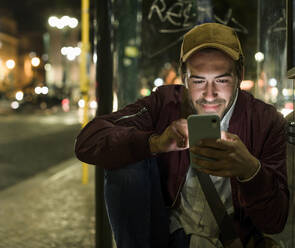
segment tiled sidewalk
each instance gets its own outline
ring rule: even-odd
[[[95,202],[94,195],[94,167],[89,164],[89,182],[86,186],[81,183],[82,171],[81,163],[77,159],[73,158],[42,173],[30,179],[0,192],[0,248],[95,248],[95,221],[94,206]],[[293,233],[293,224],[294,210],[291,203],[291,212],[285,229],[283,233],[272,236],[285,248],[292,247]],[[113,247],[116,247],[113,242]]]

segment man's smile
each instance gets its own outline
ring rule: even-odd
[[[218,112],[216,111],[220,108],[220,104],[201,104],[202,109],[203,108],[205,112]]]

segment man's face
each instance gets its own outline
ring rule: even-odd
[[[234,62],[231,58],[220,51],[213,49],[208,50],[201,50],[191,56],[187,62],[187,73],[186,77],[189,95],[198,114],[213,113],[217,113],[221,119],[228,108],[232,103],[238,86],[238,79],[235,72]]]

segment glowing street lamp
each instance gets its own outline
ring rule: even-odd
[[[59,20],[60,19],[55,16],[51,16],[50,18],[49,16],[48,22],[51,27],[56,27],[59,21]]]
[[[67,57],[68,60],[72,61],[78,56],[81,54],[81,49],[78,47],[62,47],[61,50],[61,54]]]
[[[63,16],[60,18],[59,18],[55,16],[52,16],[48,18],[48,23],[51,27],[55,27],[59,29],[62,29],[68,26],[69,27],[73,29],[77,27],[79,22],[78,21],[76,18],[67,16]]]
[[[12,59],[10,59],[6,61],[6,65],[8,69],[13,69],[15,66],[15,61]]]
[[[154,84],[157,88],[158,87],[164,84],[164,80],[161,78],[157,78],[154,80]]]
[[[31,63],[33,67],[38,67],[40,64],[40,59],[38,57],[34,57],[31,59]]]
[[[20,101],[23,100],[24,94],[22,91],[17,91],[15,95],[16,100]]]
[[[264,54],[261,52],[257,52],[255,55],[255,60],[258,62],[260,62],[264,60]]]

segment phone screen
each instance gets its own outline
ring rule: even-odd
[[[205,114],[203,115],[190,115],[187,120],[188,120],[189,145],[191,147],[197,144],[199,140],[207,138],[213,139],[217,139],[220,138],[220,119],[218,115],[214,114]],[[201,157],[203,159],[208,160],[212,160],[212,159],[202,156],[195,155],[190,152],[190,156],[191,164],[192,167],[197,167],[199,166],[193,163],[192,162],[192,158],[195,156]]]

